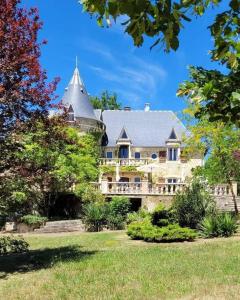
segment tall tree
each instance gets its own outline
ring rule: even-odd
[[[100,97],[94,96],[92,96],[91,95],[90,100],[92,104],[95,109],[101,109],[102,111],[107,110],[117,110],[121,109],[121,105],[118,101],[117,96],[118,95],[114,93],[112,94],[107,91],[103,91]]]
[[[238,213],[236,194],[233,188],[233,180],[238,181],[240,180],[240,162],[235,157],[235,153],[240,147],[240,129],[238,129],[231,124],[227,125],[221,122],[209,122],[206,118],[205,120],[201,120],[195,124],[190,126],[191,134],[186,140],[187,147],[185,151],[189,154],[199,152],[201,154],[206,156],[206,162],[204,167],[200,168],[200,173],[208,180],[209,184],[219,184],[226,183],[229,185],[232,198],[234,204],[235,212]],[[199,173],[199,167],[196,172]]]
[[[79,132],[75,129],[64,125],[59,117],[54,117],[45,122],[37,122],[34,127],[30,132],[18,134],[18,138],[21,149],[21,151],[14,153],[15,159],[15,165],[8,169],[2,177],[0,181],[0,215],[4,213],[12,215],[30,213],[37,211],[47,215],[50,202],[49,199],[56,199],[62,193],[70,192],[78,194],[78,185],[85,185],[91,181],[96,181],[98,174],[98,155],[99,149],[96,139],[91,135],[79,136]],[[73,189],[75,185],[77,189]]]
[[[0,136],[3,137],[15,130],[20,128],[27,121],[34,118],[42,118],[47,115],[49,104],[52,99],[54,91],[56,87],[57,79],[48,84],[46,72],[41,68],[39,60],[40,54],[40,46],[46,42],[38,43],[38,32],[42,26],[37,9],[32,8],[28,10],[20,7],[20,0],[2,0],[0,3]]]

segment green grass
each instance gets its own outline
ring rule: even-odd
[[[27,254],[5,256],[0,258],[0,298],[5,300],[10,299],[42,299],[159,299],[239,299],[240,291],[240,237],[226,239],[204,240],[191,243],[153,244],[129,240],[123,231],[103,233],[64,234],[58,235],[27,235],[26,239],[31,244],[31,251]]]

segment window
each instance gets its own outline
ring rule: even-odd
[[[178,157],[178,149],[176,148],[169,148],[168,153],[168,159],[171,161],[175,161],[178,159],[177,155]]]
[[[141,157],[141,156],[140,152],[135,152],[135,159],[140,159]]]
[[[110,151],[109,150],[106,154],[106,158],[111,159],[113,158],[113,153]]]
[[[177,179],[175,178],[168,178],[167,181],[169,183],[177,183]]]
[[[140,183],[141,182],[141,178],[139,177],[135,177],[134,180],[135,183]]]
[[[151,158],[155,160],[156,158],[157,160],[157,154],[155,153],[154,152],[151,156]]]

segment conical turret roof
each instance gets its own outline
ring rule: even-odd
[[[68,87],[66,89],[62,100],[62,104],[67,108],[71,106],[74,112],[75,119],[77,117],[92,119],[96,120],[96,116],[95,116],[93,107],[90,101],[87,91],[81,78],[79,72],[78,67],[77,66],[74,71],[73,76],[69,83]]]

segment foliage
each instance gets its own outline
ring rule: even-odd
[[[19,129],[23,124],[30,120],[46,117],[49,104],[52,99],[56,86],[57,80],[47,84],[47,77],[46,72],[42,70],[39,60],[41,54],[40,47],[45,41],[38,43],[38,33],[42,26],[42,22],[40,21],[37,9],[28,9],[19,7],[20,0],[3,0],[0,5],[0,54],[1,58],[0,91],[0,135],[5,136],[9,134],[14,130]]]
[[[83,208],[83,212],[84,214],[83,219],[84,223],[89,231],[101,231],[103,227],[106,223],[106,203],[104,202],[89,202],[91,203],[86,203]]]
[[[81,184],[83,185],[78,185],[78,188],[76,192],[74,192],[78,194],[77,195],[81,196],[81,200],[84,202],[101,202],[105,200],[105,198],[103,194],[102,194],[100,190],[96,189],[90,184]]]
[[[151,215],[151,220],[152,224],[160,227],[169,225],[175,223],[175,219],[174,212],[172,209],[166,209],[164,205],[161,202],[154,210]]]
[[[206,117],[211,121],[220,120],[224,122],[231,122],[235,124],[239,127],[240,123],[239,103],[240,95],[239,83],[240,73],[240,43],[238,38],[240,25],[239,17],[240,3],[238,0],[228,0],[227,9],[224,5],[221,12],[216,14],[214,21],[208,28],[214,41],[214,47],[211,52],[211,59],[224,65],[230,70],[227,74],[214,70],[207,70],[201,67],[191,67],[190,72],[191,80],[181,84],[178,93],[179,96],[186,96],[198,106],[194,116],[198,118]],[[81,0],[84,10],[97,17],[99,25],[104,26],[106,20],[107,26],[111,26],[112,18],[115,22],[122,15],[126,21],[121,23],[127,33],[133,38],[135,46],[141,46],[144,41],[144,37],[156,38],[151,48],[159,44],[164,47],[164,51],[177,50],[179,46],[179,36],[185,22],[191,23],[191,18],[202,16],[209,7],[213,8],[221,3],[226,5],[224,1],[218,0],[200,0],[194,1],[190,0],[177,2],[160,0],[155,1],[147,0],[141,0],[137,1],[129,0],[123,1],[113,0],[109,1],[87,0]]]
[[[193,113],[196,118],[200,119],[207,118],[210,122],[219,121],[226,123],[231,123],[237,125],[239,128],[240,113],[239,109],[240,93],[239,83],[240,73],[240,64],[238,66],[226,74],[216,70],[207,70],[201,67],[190,67],[190,81],[186,81],[180,85],[177,95],[180,96],[186,96],[191,104],[192,106],[194,103],[194,109]],[[240,57],[240,47],[238,51],[239,61]]]
[[[229,185],[235,207],[236,214],[238,211],[236,203],[236,195],[234,193],[232,183],[233,180],[237,181],[240,180],[240,161],[235,157],[235,153],[240,149],[240,129],[230,124],[225,124],[221,122],[210,122],[206,119],[202,119],[193,125],[189,126],[189,130],[193,133],[185,141],[187,146],[186,151],[192,155],[201,149],[201,152],[209,155],[208,156],[205,165],[201,168],[197,170],[205,178],[206,178],[209,184],[219,184],[225,183]],[[191,106],[187,113],[191,115]]]
[[[16,238],[8,236],[2,236],[4,237],[0,237],[0,255],[2,255],[10,253],[23,253],[28,251],[29,244],[22,238]]]
[[[177,220],[181,226],[186,226],[192,228],[197,228],[202,220],[208,213],[212,213],[215,209],[215,203],[214,201],[205,189],[204,185],[197,181],[193,181],[191,185],[185,188],[183,192],[177,194],[174,199],[173,206]]]
[[[104,19],[109,27],[111,23],[112,18],[115,22],[119,16],[124,16],[126,21],[121,24],[125,27],[125,31],[133,38],[135,46],[141,46],[144,41],[144,36],[155,37],[156,39],[153,45],[162,44],[165,50],[169,51],[170,49],[177,50],[179,46],[179,41],[178,37],[183,26],[184,22],[191,22],[191,17],[203,15],[209,6],[215,7],[221,2],[220,0],[200,1],[187,1],[175,2],[159,0],[157,1],[144,0],[138,1],[130,1],[132,0],[123,1],[111,0],[113,1],[82,0],[81,2],[86,11],[97,16],[97,21],[100,26],[104,26]],[[235,41],[238,31],[239,21],[238,17],[239,9],[239,2],[236,0],[230,0],[228,10],[222,12],[217,14],[213,24],[209,28],[214,39],[214,43],[215,48],[212,52],[212,59],[217,60],[224,58],[231,64],[236,63],[236,55],[235,48],[240,45]]]
[[[130,213],[127,214],[127,218],[126,223],[129,224],[133,222],[140,222],[146,220],[150,221],[151,219],[151,213],[150,213],[144,209],[141,208],[139,211]]]
[[[127,217],[130,207],[130,202],[128,198],[121,196],[115,196],[111,198],[113,199],[108,203],[107,217],[107,221],[109,228],[114,229],[122,229],[124,228]]]
[[[237,228],[236,218],[234,217],[229,213],[223,213],[221,214],[215,214],[205,217],[202,222],[200,227],[202,235],[207,238],[220,236],[227,237],[231,236],[236,232]]]
[[[99,148],[95,139],[92,135],[88,135],[80,136],[77,129],[66,126],[59,117],[49,119],[48,123],[39,122],[35,125],[35,129],[24,134],[19,134],[19,140],[21,144],[21,150],[14,153],[15,158],[15,166],[5,173],[0,183],[0,212],[6,212],[13,215],[17,212],[20,214],[26,214],[30,213],[34,210],[40,210],[41,214],[47,214],[49,203],[49,198],[53,195],[55,199],[59,193],[72,191],[78,193],[78,185],[96,180],[98,176],[98,156]]]
[[[84,215],[83,219],[89,231],[101,231],[103,228],[105,226],[111,229],[123,229],[126,221],[128,212],[129,212],[130,204],[129,199],[125,197],[115,196],[110,202],[102,201],[98,198],[96,202],[90,201],[92,202],[86,202],[83,207],[83,211]]]
[[[116,168],[114,166],[102,165],[101,164],[100,169],[103,175],[104,174],[114,174],[116,172]]]
[[[117,94],[111,94],[107,91],[103,91],[100,97],[100,98],[95,96],[95,97],[92,96],[90,97],[90,101],[95,109],[101,109],[102,111],[107,110],[119,110],[121,109],[121,105],[122,104],[118,103]]]
[[[127,233],[131,238],[132,239],[142,239],[147,242],[174,242],[189,241],[193,241],[197,236],[196,232],[193,230],[189,228],[183,228],[181,227],[177,224],[160,227],[152,225],[150,222],[146,221],[141,221],[143,222],[134,222],[129,225],[128,224]]]
[[[21,216],[20,221],[23,223],[27,225],[41,226],[42,225],[47,221],[47,218],[46,217],[42,217],[37,215],[26,215],[22,217]]]

